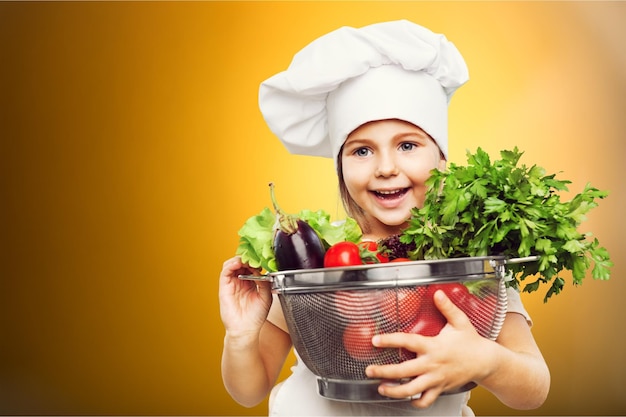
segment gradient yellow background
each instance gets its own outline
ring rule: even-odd
[[[234,253],[239,226],[269,203],[268,181],[277,183],[276,194],[286,211],[321,208],[342,217],[332,162],[327,160],[289,155],[267,129],[257,108],[258,83],[287,66],[293,54],[312,39],[342,25],[361,25],[404,17],[446,34],[463,53],[470,69],[471,81],[457,92],[450,109],[451,161],[464,163],[465,150],[481,146],[493,154],[516,145],[526,152],[523,162],[535,163],[572,181],[571,191],[578,191],[588,182],[611,193],[584,225],[609,249],[615,264],[610,282],[586,281],[581,288],[572,287],[545,305],[541,293],[524,294],[525,304],[535,320],[534,333],[552,370],[552,391],[544,407],[530,412],[509,411],[487,392],[475,388],[471,405],[477,414],[608,415],[626,414],[626,361],[624,257],[624,143],[626,92],[626,2],[404,2],[137,2],[0,2],[0,184],[1,244],[0,259],[0,412],[4,414],[265,415],[266,403],[248,410],[235,404],[222,388],[219,366],[223,334],[217,300],[217,281],[222,262]]]

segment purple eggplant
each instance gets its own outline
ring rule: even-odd
[[[278,271],[286,270],[305,269],[322,268],[324,265],[325,248],[319,236],[313,228],[303,220],[294,215],[286,214],[277,204],[274,193],[274,184],[270,183],[270,187],[271,199],[278,219],[273,242],[273,247]]]

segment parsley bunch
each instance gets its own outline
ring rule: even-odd
[[[543,301],[562,290],[565,282],[560,275],[563,270],[571,271],[574,285],[580,284],[593,263],[592,276],[596,279],[609,279],[609,268],[613,265],[606,249],[600,246],[597,238],[589,239],[591,235],[577,231],[587,212],[598,205],[596,200],[605,198],[608,193],[586,185],[583,191],[569,201],[561,201],[559,192],[568,190],[567,185],[571,181],[557,179],[555,174],[547,175],[542,167],[517,165],[522,154],[516,147],[512,150],[500,151],[501,159],[492,162],[488,154],[479,147],[476,153],[467,152],[467,167],[451,163],[446,171],[434,170],[427,183],[428,189],[423,207],[413,209],[409,225],[400,236],[401,243],[416,246],[410,253],[411,259],[437,259],[468,256],[502,255],[511,258],[539,255],[539,261],[506,265],[515,278],[508,283],[517,288],[524,279],[533,276],[535,280],[525,284],[523,291],[529,292],[536,291],[541,284],[550,284]]]

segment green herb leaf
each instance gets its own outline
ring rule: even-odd
[[[559,192],[568,190],[569,180],[556,179],[556,174],[546,175],[545,169],[536,165],[529,167],[519,163],[523,153],[516,148],[500,152],[501,159],[492,161],[488,154],[480,148],[473,154],[467,151],[467,166],[451,163],[446,171],[433,170],[426,183],[428,187],[423,207],[412,211],[408,227],[402,232],[399,241],[407,245],[415,245],[409,256],[413,259],[432,259],[471,256],[502,255],[512,258],[538,255],[540,261],[508,265],[515,278],[507,284],[519,288],[525,278],[534,277],[534,282],[525,282],[524,291],[533,292],[543,285],[549,285],[544,301],[561,292],[566,281],[560,276],[566,270],[571,272],[573,285],[580,285],[593,264],[591,276],[596,279],[609,279],[612,264],[608,251],[600,246],[597,239],[590,241],[587,235],[577,230],[589,211],[598,205],[597,200],[605,198],[609,194],[587,184],[582,191],[569,201],[561,201]]]

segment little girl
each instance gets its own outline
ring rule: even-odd
[[[448,147],[447,128],[447,108],[451,95],[469,79],[465,62],[453,44],[444,37],[408,21],[393,21],[357,28],[343,27],[319,38],[296,54],[289,68],[262,83],[259,96],[260,108],[270,128],[292,153],[333,158],[336,164],[342,199],[347,212],[362,227],[364,240],[376,240],[400,233],[407,224],[411,209],[423,205],[426,189],[425,182],[431,170],[445,168]],[[318,395],[315,375],[299,360],[286,381],[275,384],[292,345],[279,302],[271,296],[270,283],[239,280],[237,275],[258,273],[235,256],[224,263],[220,278],[220,312],[226,330],[222,360],[222,375],[225,386],[232,397],[243,406],[254,406],[270,395],[270,415],[474,415],[468,406],[469,392],[441,395],[472,381],[490,391],[504,404],[515,409],[535,409],[545,401],[549,388],[549,371],[530,330],[531,321],[515,289],[508,289],[508,312],[497,340],[492,342],[478,334],[465,314],[441,291],[435,292],[434,303],[448,321],[438,336],[430,337],[405,333],[380,334],[371,338],[374,346],[403,348],[416,353],[416,358],[392,365],[371,365],[366,369],[367,377],[389,380],[408,379],[404,384],[380,384],[379,393],[390,398],[416,398],[411,400],[378,403],[333,401]]]

